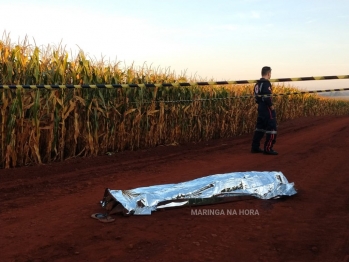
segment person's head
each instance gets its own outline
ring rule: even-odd
[[[270,79],[271,77],[271,68],[268,66],[264,66],[261,71],[261,73],[262,77],[266,79]]]

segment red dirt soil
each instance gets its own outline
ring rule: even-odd
[[[0,170],[0,248],[0,261],[288,261],[349,261],[349,117],[319,117],[303,118],[282,123],[279,127],[278,141],[274,148],[281,153],[277,156],[249,153],[252,134],[239,137],[175,146],[161,146],[152,149],[118,153],[111,156],[71,159],[64,162],[39,166]],[[183,182],[208,175],[238,171],[281,171],[290,182],[294,182],[298,193],[294,196],[277,200],[266,200],[254,199],[193,208],[187,207],[153,212],[151,216],[129,216],[113,215],[115,222],[103,223],[91,218],[91,214],[104,212],[99,203],[103,196],[105,188],[118,189],[127,189],[158,184]],[[226,213],[221,215],[191,215],[193,209],[212,209]],[[241,215],[242,210],[252,210],[258,215]],[[237,215],[228,215],[228,210],[235,210]]]

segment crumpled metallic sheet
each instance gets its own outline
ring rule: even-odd
[[[250,172],[237,172],[212,175],[176,184],[168,184],[137,188],[129,190],[116,190],[106,189],[101,205],[111,214],[120,212],[126,215],[150,215],[152,211],[160,209],[182,206],[204,205],[230,201],[240,197],[254,197],[262,199],[268,199],[277,198],[283,196],[290,196],[296,194],[294,183],[289,183],[285,176],[280,172],[261,172],[254,171]]]

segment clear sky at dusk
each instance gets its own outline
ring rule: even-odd
[[[74,1],[57,0],[10,0],[0,0],[0,32],[6,31],[14,42],[27,36],[32,44],[34,38],[37,45],[59,44],[61,40],[66,47],[76,53],[78,46],[91,57],[99,59],[103,55],[107,59],[121,61],[129,65],[133,63],[140,66],[145,62],[156,67],[170,68],[178,73],[187,70],[187,76],[195,75],[203,80],[223,80],[256,79],[260,77],[260,68],[265,65],[272,66],[272,78],[349,74],[349,0],[296,0],[292,1],[254,0],[125,0]],[[292,84],[302,88],[317,89],[349,87],[349,79],[348,80],[326,81],[296,82]]]

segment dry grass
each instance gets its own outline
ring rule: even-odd
[[[26,165],[60,161],[71,157],[97,155],[126,150],[131,150],[175,143],[192,142],[239,135],[251,132],[254,128],[256,113],[256,106],[253,98],[223,99],[252,94],[253,85],[203,86],[160,88],[84,89],[40,90],[0,90],[0,130],[1,134],[0,149],[0,166],[7,168]],[[82,51],[75,57],[69,57],[68,53],[61,46],[40,48],[28,44],[27,39],[16,45],[12,44],[7,34],[0,43],[0,84],[95,84],[118,83],[163,83],[196,81],[188,78],[183,74],[177,75],[168,69],[154,69],[145,65],[141,68],[136,68],[132,65],[121,68],[120,64],[103,61],[95,61],[87,59]],[[316,95],[304,94],[302,95],[282,96],[274,98],[279,122],[303,116],[349,114],[349,102],[322,98]],[[274,85],[274,93],[295,92],[294,88],[281,85]],[[197,99],[209,99],[203,101]]]

